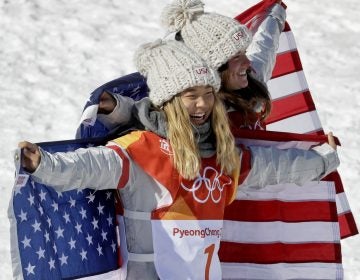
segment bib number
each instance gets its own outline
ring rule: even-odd
[[[215,247],[215,244],[212,244],[206,248],[204,252],[206,254],[208,254],[207,259],[206,265],[205,268],[205,280],[209,280],[209,274],[210,270],[211,262],[213,255]]]

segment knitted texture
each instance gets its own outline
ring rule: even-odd
[[[136,51],[134,59],[137,70],[147,78],[147,84],[149,88],[149,98],[155,105],[160,106],[177,94],[189,88],[196,86],[212,86],[217,93],[220,87],[220,78],[215,70],[208,67],[204,60],[203,60],[190,49],[186,47],[184,43],[172,40],[164,41],[159,39],[157,41],[143,45]]]
[[[185,44],[196,52],[208,63],[210,67],[217,69],[235,55],[240,52],[244,53],[251,42],[252,38],[251,33],[246,26],[241,24],[232,18],[214,13],[204,13],[203,6],[205,5],[199,0],[176,0],[165,7],[161,16],[161,23],[171,32],[176,32],[180,31]]]

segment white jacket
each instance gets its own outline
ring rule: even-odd
[[[254,20],[251,25],[250,28],[253,34],[253,38],[252,42],[248,48],[246,54],[250,61],[251,65],[255,72],[255,77],[265,84],[270,80],[276,60],[276,55],[279,45],[280,34],[284,28],[286,17],[286,11],[281,5],[275,4],[268,10],[268,14],[261,15]]]
[[[157,182],[140,168],[138,164],[128,157],[129,169],[124,168],[124,161],[114,150],[107,147],[102,146],[85,149],[79,149],[73,152],[51,154],[41,150],[41,159],[40,164],[32,176],[35,181],[52,186],[58,191],[65,191],[74,188],[111,189],[116,189],[122,176],[128,176],[129,183],[122,187],[119,191],[125,208],[132,211],[149,213],[154,210],[159,200],[168,195],[166,189],[159,188]],[[295,149],[279,150],[269,147],[250,147],[251,157],[251,169],[245,180],[239,187],[260,187],[267,185],[282,183],[295,183],[300,185],[306,181],[317,180],[336,169],[339,164],[337,153],[327,143],[308,151]],[[125,219],[128,252],[148,255],[153,252],[151,222],[147,221],[142,221],[130,219]],[[147,279],[158,279],[153,262],[138,262],[130,261],[128,265],[128,279],[140,279],[146,275]],[[123,148],[123,153],[127,154]]]

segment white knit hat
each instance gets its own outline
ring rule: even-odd
[[[210,67],[217,69],[231,58],[235,56],[238,52],[245,52],[252,39],[251,33],[246,26],[241,24],[234,19],[214,13],[204,13],[204,4],[199,0],[174,0],[171,4],[167,5],[162,12],[161,19],[162,24],[171,32],[181,32],[181,36],[185,44],[196,52],[208,63]]]
[[[155,105],[160,106],[174,96],[186,89],[196,86],[212,86],[217,93],[220,87],[220,78],[216,70],[209,68],[206,62],[184,44],[184,43],[172,40],[166,41],[159,39],[157,41],[143,45],[135,52],[135,63],[138,71],[147,78],[147,84],[149,88],[149,98]]]

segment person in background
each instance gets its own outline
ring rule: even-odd
[[[238,187],[261,187],[267,184],[286,182],[301,184],[309,180],[318,180],[333,170],[339,165],[334,138],[329,133],[329,144],[324,144],[307,151],[295,149],[284,150],[254,146],[237,150],[230,129],[225,108],[217,95],[220,85],[219,75],[181,42],[160,40],[141,47],[135,54],[136,67],[148,79],[149,97],[153,105],[151,109],[139,114],[143,122],[153,126],[151,130],[135,131],[111,141],[107,145],[77,150],[73,152],[51,154],[28,142],[19,142],[19,147],[23,150],[22,165],[37,182],[53,186],[57,191],[65,191],[73,188],[118,189],[125,211],[125,230],[128,253],[128,262],[123,268],[127,273],[126,279],[208,279],[221,279],[221,268],[218,254],[225,206],[231,203]]]
[[[176,32],[176,39],[181,40],[203,58],[213,68],[219,71],[222,82],[220,94],[228,109],[231,124],[236,127],[255,129],[265,129],[264,119],[270,114],[271,108],[270,94],[267,89],[266,84],[270,78],[275,64],[276,54],[279,44],[279,38],[285,24],[286,13],[281,1],[277,1],[266,13],[256,18],[250,25],[250,29],[236,21],[235,19],[218,14],[204,12],[204,4],[199,0],[175,0],[162,11],[161,21],[169,32]]]

